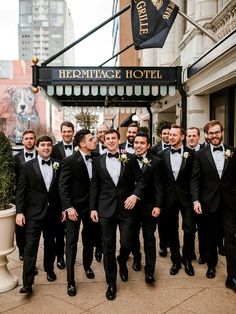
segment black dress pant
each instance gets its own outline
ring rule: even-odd
[[[225,240],[226,257],[227,265],[227,273],[230,278],[236,278],[236,211],[233,211],[229,209],[224,208],[223,213],[223,221]]]
[[[150,215],[148,216],[145,215],[138,217],[135,226],[134,239],[134,243],[133,247],[132,252],[134,256],[134,260],[139,260],[141,259],[140,248],[140,242],[139,237],[140,229],[142,229],[142,231],[144,242],[145,264],[145,275],[153,275],[155,270],[156,256],[156,239],[155,234],[157,222],[157,218],[153,217]]]
[[[56,225],[56,234],[55,238],[56,246],[56,256],[59,258],[63,257],[65,252],[65,234],[66,224],[65,222],[61,222],[59,218],[58,221]]]
[[[16,244],[18,248],[19,252],[19,254],[24,254],[25,240],[25,226],[20,226],[16,224],[15,228],[16,240]]]
[[[106,278],[107,284],[116,284],[117,273],[116,250],[116,238],[117,226],[119,226],[120,238],[120,246],[119,265],[125,265],[127,261],[133,245],[134,220],[132,216],[125,217],[119,214],[115,214],[111,217],[107,218],[101,216],[100,221],[102,233],[103,249],[104,258],[103,256],[104,267]]]
[[[41,233],[42,232],[44,240],[44,256],[43,263],[45,272],[49,272],[54,269],[55,253],[55,230],[56,218],[49,213],[41,220],[36,220],[30,219],[26,221],[25,232],[25,239],[26,241],[24,251],[23,277],[23,284],[31,286],[34,282],[35,270],[36,263],[39,244]]]
[[[93,224],[90,218],[90,213],[88,212],[83,215],[78,217],[78,221],[72,221],[67,218],[66,223],[66,257],[67,277],[67,281],[74,281],[74,267],[76,259],[77,251],[77,246],[79,235],[81,220],[83,224],[83,227],[81,235],[82,237],[83,251],[82,255],[83,259],[83,266],[85,271],[91,266],[93,258]]]
[[[168,230],[170,246],[171,258],[172,263],[181,263],[180,245],[179,236],[179,211],[181,212],[182,218],[182,227],[184,235],[183,240],[183,253],[182,251],[183,260],[191,261],[194,248],[194,238],[195,228],[194,213],[192,208],[181,208],[181,204],[176,204],[175,207],[170,208],[166,209],[168,218]]]
[[[159,245],[160,249],[167,249],[168,245],[168,227],[167,229],[168,219],[165,208],[163,209],[158,217],[157,223],[158,225],[159,242]]]

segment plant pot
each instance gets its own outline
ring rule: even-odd
[[[15,275],[11,274],[7,267],[8,262],[7,255],[11,253],[15,250],[14,242],[15,224],[15,220],[16,210],[14,204],[10,209],[0,210],[0,293],[8,291],[16,287],[18,283],[18,279]]]

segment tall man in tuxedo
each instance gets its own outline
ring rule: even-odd
[[[105,137],[105,142],[107,149],[107,153],[100,156],[94,160],[93,167],[93,175],[90,188],[90,201],[91,217],[94,222],[100,221],[102,232],[103,249],[104,259],[104,266],[108,288],[106,292],[106,299],[113,300],[116,296],[116,279],[117,275],[116,252],[116,230],[118,225],[120,232],[120,253],[117,259],[120,266],[120,276],[123,282],[128,280],[128,270],[126,264],[133,242],[134,218],[134,208],[139,198],[141,198],[142,189],[144,188],[144,181],[142,172],[134,155],[130,154],[120,154],[119,149],[119,143],[120,135],[118,131],[114,129],[106,130]]]
[[[37,253],[41,234],[43,231],[44,243],[44,269],[47,274],[47,280],[51,282],[57,279],[54,272],[55,248],[55,229],[56,221],[60,219],[64,219],[61,210],[60,200],[58,188],[58,184],[60,167],[60,163],[50,158],[53,145],[52,139],[49,136],[45,135],[38,138],[36,142],[36,147],[38,154],[36,158],[23,164],[21,168],[16,191],[16,223],[20,226],[25,226],[25,236],[26,241],[24,251],[23,278],[23,286],[20,290],[20,293],[32,293],[32,284],[34,283],[35,267],[37,257]]]
[[[136,218],[137,219],[135,235],[137,239],[134,243],[133,251],[134,256],[140,256],[141,259],[139,238],[140,226],[142,230],[144,242],[145,262],[145,279],[147,283],[152,283],[155,281],[154,277],[156,258],[156,242],[155,233],[157,222],[157,218],[160,214],[163,195],[163,189],[161,179],[162,162],[161,159],[149,153],[150,142],[148,134],[144,132],[138,132],[135,138],[134,143],[135,155],[137,159],[144,176],[145,183],[145,187],[143,191],[143,197],[137,205]]]
[[[177,125],[172,125],[170,130],[169,139],[171,147],[160,152],[159,155],[163,162],[163,172],[164,192],[166,196],[164,199],[164,207],[167,213],[168,221],[167,227],[168,228],[171,256],[171,260],[173,264],[170,270],[170,275],[176,275],[181,267],[181,260],[185,266],[185,271],[187,275],[192,276],[194,275],[194,270],[191,263],[194,241],[195,225],[190,192],[190,182],[193,160],[193,151],[183,145],[183,141],[185,137],[185,132],[183,128]],[[181,211],[183,224],[182,226],[184,234],[183,245],[183,254],[182,259],[179,251],[180,247],[179,238],[179,211]]]
[[[223,132],[223,128],[220,122],[216,120],[212,120],[207,123],[204,128],[207,133],[209,145],[196,153],[194,163],[191,184],[192,199],[194,204],[194,209],[197,214],[203,215],[206,226],[206,255],[208,268],[206,274],[207,278],[214,278],[218,259],[217,252],[217,236],[222,220],[224,229],[227,267],[227,272],[226,287],[233,289],[236,293],[236,206],[236,182],[235,178],[236,168],[236,149],[227,145],[222,142]]]
[[[160,249],[159,250],[159,254],[162,258],[167,256],[168,236],[168,231],[166,227],[167,223],[166,211],[162,210],[158,218],[158,227],[159,241],[159,245]],[[157,156],[159,152],[169,147],[170,147],[169,140],[169,135],[171,127],[171,123],[167,122],[166,122],[161,125],[160,129],[159,133],[160,132],[159,136],[161,137],[161,141],[159,142],[155,145],[150,148],[150,152],[156,156]]]
[[[139,128],[137,124],[135,123],[133,123],[128,126],[128,127],[126,135],[127,140],[121,144],[120,145],[120,149],[128,153],[133,154],[135,153],[133,146],[134,146],[134,139],[139,130]]]
[[[23,132],[22,143],[24,146],[23,150],[18,153],[18,154],[14,155],[15,165],[16,180],[16,184],[17,184],[19,177],[19,175],[22,164],[35,158],[36,156],[35,141],[36,143],[36,135],[34,131],[29,129]],[[16,243],[19,250],[19,258],[22,262],[24,258],[25,234],[25,228],[22,226],[18,226],[16,223]]]
[[[83,222],[82,236],[83,250],[83,265],[87,278],[91,279],[95,276],[91,268],[93,257],[93,224],[90,218],[89,203],[89,188],[92,175],[92,157],[91,153],[96,147],[96,140],[89,130],[83,129],[75,133],[74,140],[79,149],[69,157],[63,159],[60,180],[60,192],[63,211],[64,209],[67,215],[66,224],[66,257],[67,279],[68,284],[67,289],[68,296],[75,296],[77,292],[75,284],[74,266],[76,261],[77,247],[81,221]]]
[[[60,128],[62,139],[63,140],[57,143],[53,146],[52,157],[53,157],[61,161],[66,157],[70,156],[73,152],[74,148],[73,138],[74,134],[74,126],[71,122],[67,121],[63,121],[60,127]],[[64,239],[65,235],[65,226],[66,228],[65,222],[60,222],[59,220],[56,230],[56,238],[55,236],[56,245],[57,267],[60,269],[65,269],[64,253],[65,243]]]

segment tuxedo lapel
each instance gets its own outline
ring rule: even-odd
[[[46,190],[46,186],[44,181],[43,176],[40,169],[38,159],[36,158],[33,163],[33,167],[36,173],[42,184],[45,188]]]
[[[172,175],[173,179],[175,180],[173,173],[170,159],[170,155],[171,153],[170,148],[166,148],[164,151],[164,154],[167,166]]]
[[[66,156],[63,142],[60,142],[59,149],[60,152],[63,158],[67,157]]]
[[[206,155],[208,160],[210,164],[214,169],[218,176],[218,173],[213,157],[210,149],[210,145],[209,145],[206,150]]]
[[[19,159],[21,164],[25,162],[24,149],[19,155]]]

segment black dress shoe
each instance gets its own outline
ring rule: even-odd
[[[121,268],[121,265],[119,271],[120,277],[123,282],[127,282],[128,280],[128,269],[126,265],[122,266]]]
[[[51,282],[55,281],[57,277],[56,276],[55,272],[54,271],[51,271],[47,272],[47,279],[50,283]]]
[[[165,248],[160,248],[159,255],[162,257],[167,257],[167,249]]]
[[[206,277],[210,279],[215,278],[216,271],[215,267],[208,267],[208,269],[206,273]]]
[[[63,269],[65,269],[65,264],[64,257],[59,257],[61,258],[57,258],[57,267],[62,270]]]
[[[170,269],[170,275],[174,275],[178,274],[178,273],[181,268],[181,264],[179,263],[174,263]]]
[[[116,293],[117,289],[115,284],[110,284],[109,283],[108,288],[106,292],[106,298],[109,300],[114,300],[116,296]]]
[[[146,283],[150,284],[151,283],[155,282],[155,280],[153,276],[154,275],[146,275],[145,278]]]
[[[225,283],[225,284],[227,288],[232,289],[235,293],[236,291],[236,278],[230,278],[228,275]]]
[[[191,263],[192,262],[186,261],[185,264],[185,270],[186,274],[190,276],[194,276],[194,269]]]
[[[137,260],[134,260],[132,267],[134,271],[140,271],[141,269],[141,262]]]
[[[206,257],[202,256],[200,256],[198,260],[198,263],[201,264],[205,264],[207,262]]]
[[[102,259],[102,253],[101,249],[96,248],[95,251],[95,258],[97,262],[100,262]]]
[[[33,290],[32,291],[32,286],[26,286],[28,285],[24,286],[21,288],[19,292],[23,294],[32,294]]]
[[[73,282],[68,282],[67,290],[67,294],[72,297],[73,296],[75,296],[77,292],[76,290],[75,283]]]
[[[93,279],[95,276],[93,270],[91,268],[87,268],[89,269],[85,270],[86,275],[88,279]]]

